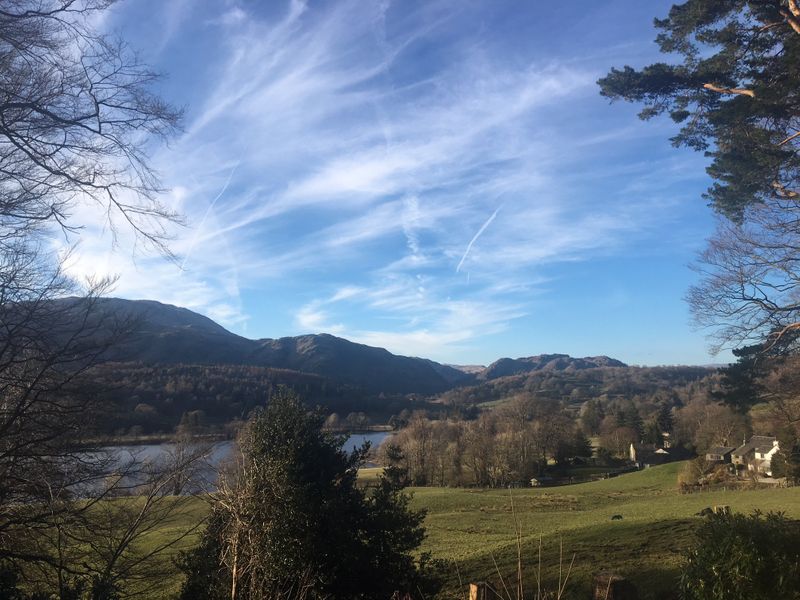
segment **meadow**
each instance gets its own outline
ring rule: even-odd
[[[568,588],[576,597],[588,598],[592,576],[599,571],[612,571],[627,577],[637,586],[642,599],[674,597],[683,554],[692,542],[694,526],[700,522],[699,510],[716,505],[729,505],[734,512],[781,511],[793,518],[800,518],[800,488],[717,491],[681,495],[677,488],[677,476],[684,463],[673,463],[605,480],[555,488],[509,490],[422,488],[414,489],[414,506],[428,510],[426,525],[428,536],[422,548],[433,556],[453,560],[456,566],[447,575],[447,586],[441,597],[466,597],[465,586],[470,581],[487,581],[502,591],[501,575],[513,596],[518,556],[516,531],[520,532],[520,544],[526,588],[535,590],[541,540],[542,576],[549,590],[557,587],[560,561],[565,574],[574,555]],[[611,520],[612,515],[621,515],[623,519]]]
[[[567,588],[570,598],[588,598],[592,575],[601,571],[612,571],[627,577],[638,587],[641,600],[674,598],[683,554],[692,542],[694,528],[700,521],[699,510],[716,505],[729,505],[734,512],[781,511],[793,518],[800,519],[800,487],[710,492],[682,494],[677,489],[677,477],[684,463],[673,463],[600,481],[552,488],[501,489],[412,488],[414,508],[426,509],[427,537],[420,551],[452,562],[445,570],[446,583],[440,598],[466,598],[466,584],[485,580],[498,590],[504,589],[501,577],[513,595],[518,559],[516,530],[520,532],[520,545],[526,590],[535,590],[541,539],[542,577],[546,589],[553,590],[557,585],[560,561],[563,576],[574,558]],[[207,512],[207,503],[196,499],[196,504],[185,513],[186,522],[200,520]],[[378,476],[379,469],[366,469],[360,474],[366,485]],[[187,523],[175,522],[170,526],[176,530]],[[169,591],[178,590],[177,576]],[[175,531],[162,531],[155,534],[167,536]],[[623,519],[611,520],[613,515],[621,515]]]

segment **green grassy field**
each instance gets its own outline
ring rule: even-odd
[[[693,528],[701,519],[695,515],[704,507],[727,504],[736,512],[781,511],[794,518],[800,518],[800,488],[766,490],[709,492],[683,495],[677,491],[676,480],[683,463],[675,463],[606,480],[564,487],[538,489],[480,490],[429,488],[415,488],[414,506],[428,509],[426,524],[428,535],[424,548],[434,556],[454,560],[464,584],[469,581],[484,580],[501,587],[499,571],[510,587],[516,571],[517,549],[515,534],[515,517],[522,535],[522,554],[527,585],[534,586],[540,536],[542,540],[543,579],[558,580],[559,544],[563,542],[565,569],[575,553],[575,563],[569,582],[577,597],[588,597],[591,578],[594,573],[608,569],[627,576],[639,587],[641,598],[668,598],[673,596],[683,552],[691,542]],[[448,576],[447,598],[459,593],[458,575],[454,570]],[[619,514],[624,518],[612,521],[610,516]]]
[[[427,510],[426,526],[428,534],[422,548],[434,557],[453,561],[441,598],[466,598],[465,585],[470,581],[489,581],[493,586],[502,588],[498,571],[512,590],[517,561],[515,518],[522,534],[522,553],[526,583],[529,589],[534,589],[540,536],[542,541],[542,575],[551,590],[558,578],[559,544],[563,543],[564,571],[575,553],[575,560],[568,588],[575,598],[588,598],[591,576],[599,571],[610,570],[628,577],[638,586],[641,600],[672,598],[683,554],[691,542],[693,527],[701,521],[696,515],[702,508],[725,504],[736,512],[780,511],[800,520],[800,488],[708,492],[683,495],[678,492],[676,483],[682,462],[595,482],[551,488],[500,490],[433,488],[413,488],[413,506]],[[197,522],[206,514],[207,504],[197,499],[196,506],[185,513],[186,523],[174,522],[168,530],[153,533],[165,540],[190,521]],[[361,481],[368,484],[378,476],[380,469],[371,469],[361,473]],[[173,591],[180,585],[177,577],[168,587]],[[611,520],[611,515],[623,515],[621,520]],[[180,546],[187,547],[191,542],[187,539]]]

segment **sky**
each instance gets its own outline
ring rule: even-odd
[[[727,363],[730,354],[709,355],[706,332],[695,330],[684,297],[696,275],[688,268],[714,228],[714,216],[700,196],[709,183],[703,155],[670,146],[676,128],[669,120],[638,121],[636,106],[602,99],[595,82],[613,66],[641,66],[663,59],[654,43],[653,17],[665,16],[671,2],[628,0],[592,2],[369,1],[123,0],[104,15],[97,25],[124,38],[144,60],[166,76],[156,86],[163,99],[186,109],[182,131],[168,143],[152,147],[151,161],[168,190],[161,201],[184,215],[186,226],[173,230],[176,262],[145,251],[124,231],[115,244],[100,214],[81,232],[68,269],[75,277],[117,275],[113,296],[159,301],[189,308],[250,339],[325,332],[399,353],[457,364],[487,364],[499,358],[559,352],[576,356],[609,355],[634,365]]]

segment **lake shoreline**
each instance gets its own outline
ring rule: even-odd
[[[171,444],[175,444],[179,436],[175,433],[167,434],[158,434],[131,436],[114,436],[93,438],[79,442],[78,447],[97,448],[102,448],[122,446],[137,446]],[[324,430],[327,432],[351,436],[362,435],[370,435],[383,433],[388,436],[394,433],[393,427],[385,425],[378,425],[365,428],[336,430],[330,429]],[[235,438],[222,432],[191,435],[185,439],[191,442],[207,442],[211,443],[231,441]]]

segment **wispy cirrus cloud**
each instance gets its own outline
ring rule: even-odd
[[[313,4],[295,0],[267,8],[230,2],[201,5],[187,1],[168,10],[170,27],[155,42],[180,48],[187,21],[206,33],[207,53],[190,61],[198,79],[189,102],[185,134],[153,154],[153,163],[174,191],[168,202],[186,215],[188,228],[175,230],[174,251],[181,257],[177,265],[152,257],[111,251],[101,223],[85,232],[70,271],[78,276],[98,271],[119,274],[118,293],[131,297],[150,297],[199,310],[242,332],[252,310],[243,297],[276,281],[290,281],[297,295],[283,311],[293,324],[290,331],[326,330],[407,353],[441,356],[506,328],[526,314],[530,300],[543,290],[547,266],[617,251],[663,218],[635,196],[610,193],[597,202],[597,183],[603,176],[580,178],[618,136],[636,137],[631,131],[606,130],[590,116],[574,109],[595,96],[596,65],[571,57],[539,56],[520,45],[512,60],[478,29],[468,27],[482,7],[442,1],[414,5],[355,1]],[[632,167],[631,180],[650,177],[659,169],[645,164]],[[134,243],[123,236],[120,247]]]

